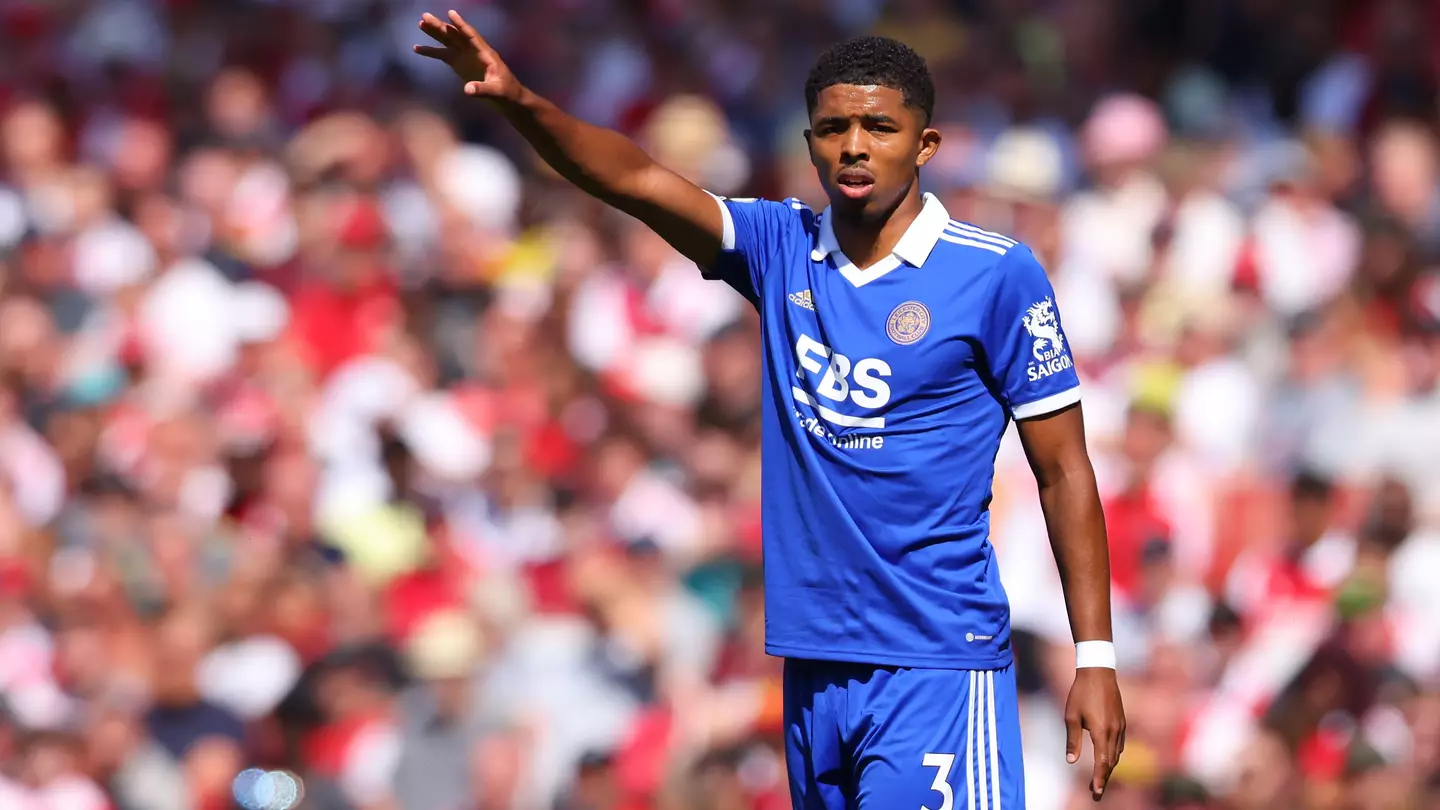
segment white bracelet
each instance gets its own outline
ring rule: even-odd
[[[1109,641],[1094,640],[1075,643],[1076,659],[1076,668],[1105,668],[1114,670],[1117,666],[1117,658],[1113,643]]]

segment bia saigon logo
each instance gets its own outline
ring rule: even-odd
[[[1065,348],[1064,337],[1059,324],[1053,301],[1049,296],[1031,305],[1023,317],[1023,326],[1032,338],[1032,351],[1033,359],[1028,368],[1028,380],[1037,381],[1070,368],[1074,363]]]

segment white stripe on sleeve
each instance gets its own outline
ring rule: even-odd
[[[1019,244],[1014,240],[1001,234],[984,230],[967,223],[952,220],[947,223],[947,228],[954,232],[1009,248]]]
[[[1008,248],[970,238],[965,238],[946,232],[942,232],[939,238],[945,241],[952,243],[985,250],[1003,256],[1007,253]]]
[[[1014,406],[1011,410],[1013,418],[1017,420],[1032,418],[1052,413],[1080,401],[1081,397],[1081,390],[1078,385],[1071,388],[1038,400]]]
[[[724,198],[707,191],[710,196],[715,199],[722,215],[723,224],[722,239],[722,249],[726,251],[734,251],[736,242],[734,222],[730,210],[724,202]]]

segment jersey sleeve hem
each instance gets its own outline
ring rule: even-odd
[[[723,198],[707,191],[719,207],[723,222],[721,246],[723,251],[735,251],[736,239],[734,220],[731,213]]]
[[[1017,420],[1029,419],[1049,414],[1070,406],[1080,401],[1081,397],[1081,390],[1079,385],[1060,392],[1028,403],[1016,405],[1011,408],[1012,417]]]

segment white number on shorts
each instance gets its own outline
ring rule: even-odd
[[[954,797],[952,789],[948,781],[948,777],[953,766],[955,758],[953,754],[928,753],[923,756],[923,766],[938,768],[937,773],[930,789],[939,792],[942,796],[942,802],[939,810],[952,810],[954,803]],[[931,810],[928,806],[922,805],[921,810]]]

